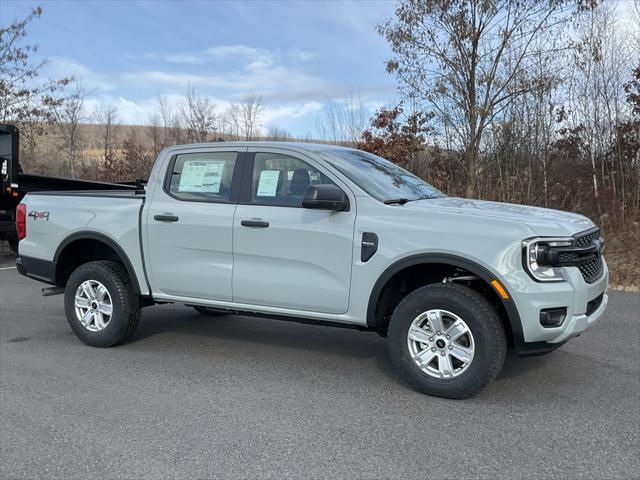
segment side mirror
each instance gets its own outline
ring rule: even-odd
[[[329,210],[338,211],[344,211],[349,209],[349,202],[345,193],[338,187],[332,184],[322,184],[318,185],[312,185],[307,188],[303,198],[302,205],[304,208]]]

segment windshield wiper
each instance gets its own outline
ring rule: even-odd
[[[403,205],[411,200],[408,199],[403,197],[404,198],[400,198],[385,200],[383,203],[387,205],[398,204]]]

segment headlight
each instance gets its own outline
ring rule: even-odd
[[[551,282],[564,281],[565,279],[562,268],[558,266],[557,257],[557,249],[572,246],[574,239],[570,237],[550,238],[552,237],[539,237],[537,238],[528,239],[523,242],[523,266],[527,272],[534,280],[544,282]]]

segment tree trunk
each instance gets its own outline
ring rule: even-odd
[[[477,148],[473,140],[467,150],[467,157],[466,161],[467,171],[467,177],[466,192],[465,194],[467,198],[472,198],[476,196],[477,165],[478,153]]]

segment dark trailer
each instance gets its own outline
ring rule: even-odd
[[[36,191],[99,190],[136,190],[142,187],[141,182],[107,183],[38,175],[24,173],[19,163],[19,129],[12,125],[0,124],[0,177],[1,181],[0,202],[0,241],[8,241],[12,249],[17,253],[18,244],[15,225],[16,207],[27,193]]]

